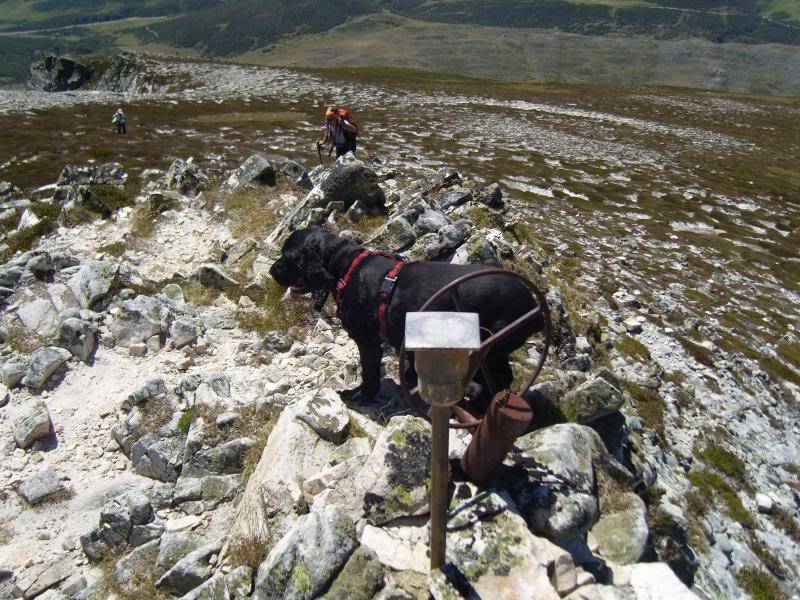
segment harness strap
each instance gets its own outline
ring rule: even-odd
[[[380,286],[378,296],[378,312],[377,316],[380,336],[388,342],[388,326],[387,322],[389,305],[399,273],[405,265],[404,261],[396,256],[385,252],[364,250],[355,257],[344,275],[337,283],[335,294],[335,299],[338,314],[341,310],[341,304],[344,292],[358,267],[368,258],[372,256],[381,256],[395,260],[396,264],[386,275]]]

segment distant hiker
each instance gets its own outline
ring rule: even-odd
[[[357,144],[358,128],[351,120],[350,111],[345,108],[329,107],[326,112],[325,116],[326,122],[324,128],[324,136],[318,144],[318,149],[329,142],[331,149],[329,155],[335,147],[337,159],[348,152],[355,153]]]
[[[126,117],[122,109],[118,108],[112,118],[112,123],[116,125],[118,135],[119,134],[126,134]]]

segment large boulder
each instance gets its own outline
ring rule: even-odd
[[[110,217],[113,211],[109,205],[99,196],[83,185],[70,184],[68,185],[61,185],[56,188],[53,197],[55,201],[62,205],[62,214],[68,215],[77,208],[84,208],[105,218]]]
[[[281,599],[294,600],[314,598],[321,594],[342,569],[357,546],[355,525],[347,516],[331,506],[300,517],[287,533],[270,552],[258,568],[253,596],[254,600]]]
[[[98,526],[80,537],[82,549],[90,560],[99,560],[108,555],[120,552],[129,546],[140,546],[160,537],[164,530],[163,526],[153,523],[155,517],[152,505],[148,497],[138,490],[133,490],[116,497],[108,502],[101,508]]]
[[[319,186],[325,199],[318,205],[325,206],[332,202],[342,202],[345,210],[356,201],[360,201],[367,207],[384,207],[386,200],[385,195],[378,183],[378,175],[364,163],[357,160],[349,161],[337,160],[327,177]]]
[[[208,563],[211,556],[219,553],[221,546],[219,542],[212,542],[192,551],[177,562],[156,582],[156,587],[168,590],[174,594],[185,594],[205,582],[212,575],[212,566]]]
[[[177,480],[183,465],[184,443],[182,438],[175,435],[163,436],[158,433],[149,433],[144,435],[131,446],[130,459],[134,469],[140,475],[164,482],[173,482]]]
[[[309,426],[324,439],[337,444],[342,441],[350,421],[350,416],[347,408],[336,393],[330,389],[326,389],[321,393],[307,399],[298,413],[298,418]]]
[[[276,170],[274,165],[264,157],[256,154],[251,156],[242,163],[237,169],[230,173],[221,186],[224,191],[232,192],[242,188],[252,183],[273,186],[276,184]]]
[[[526,477],[510,486],[515,500],[533,532],[557,540],[578,538],[596,523],[599,517],[598,501],[595,495],[596,485],[595,473],[603,464],[601,457],[605,451],[599,435],[589,427],[573,424],[562,424],[544,428],[519,438],[510,454],[510,461],[524,469]]]
[[[424,514],[429,510],[430,492],[429,487],[431,456],[431,430],[428,422],[420,418],[409,416],[397,416],[392,418],[378,439],[370,457],[356,478],[355,489],[364,491],[363,508],[367,521],[377,526],[400,517]]]
[[[92,68],[71,58],[61,56],[49,55],[31,65],[26,85],[29,90],[52,92],[61,92],[79,89],[92,79],[93,72]]]
[[[384,571],[377,559],[374,552],[364,546],[360,546],[353,553],[322,599],[327,600],[337,600],[346,598],[350,600],[371,600],[384,583]]]
[[[24,449],[28,447],[38,440],[46,438],[50,436],[52,432],[52,425],[48,410],[44,403],[40,401],[34,401],[29,404],[22,413],[14,421],[12,427],[12,431],[14,439],[19,447]]]
[[[477,496],[472,496],[451,508],[448,529],[458,533],[448,535],[447,553],[448,565],[444,573],[456,580],[466,581],[479,597],[492,598],[535,598],[545,600],[557,600],[577,587],[575,567],[570,555],[560,547],[532,534],[510,498],[505,494],[494,492],[479,492]]]
[[[412,245],[416,241],[416,236],[412,227],[404,217],[400,216],[391,219],[381,226],[367,242],[369,246],[388,250],[394,252],[398,252]]]
[[[628,502],[632,505],[629,509],[609,514],[604,514],[591,530],[599,545],[602,556],[617,564],[627,564],[639,562],[644,557],[649,537],[646,509],[643,501],[635,494],[629,492],[625,495]]]

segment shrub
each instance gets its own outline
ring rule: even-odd
[[[786,597],[773,577],[762,570],[755,567],[744,567],[736,573],[737,583],[755,600],[784,600]]]
[[[735,479],[740,482],[746,482],[746,464],[733,453],[719,445],[712,444],[702,451],[700,455],[704,460],[715,467],[726,475]]]
[[[790,511],[788,511],[784,508],[779,506],[774,506],[770,517],[775,525],[781,529],[796,543],[800,543],[800,527]]]
[[[714,498],[724,506],[722,512],[748,529],[753,529],[755,524],[752,516],[743,505],[736,491],[717,473],[707,470],[688,473],[687,478],[697,489],[700,501],[693,507],[689,507],[693,510],[702,510],[702,514],[706,514],[708,498]]]
[[[651,360],[651,356],[649,350],[645,345],[629,335],[622,335],[615,339],[613,343],[615,348],[621,353],[636,360],[642,361],[642,362]]]

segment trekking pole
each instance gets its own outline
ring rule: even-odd
[[[322,155],[321,145],[318,141],[317,143],[317,147],[319,160],[321,165],[324,166]]]

